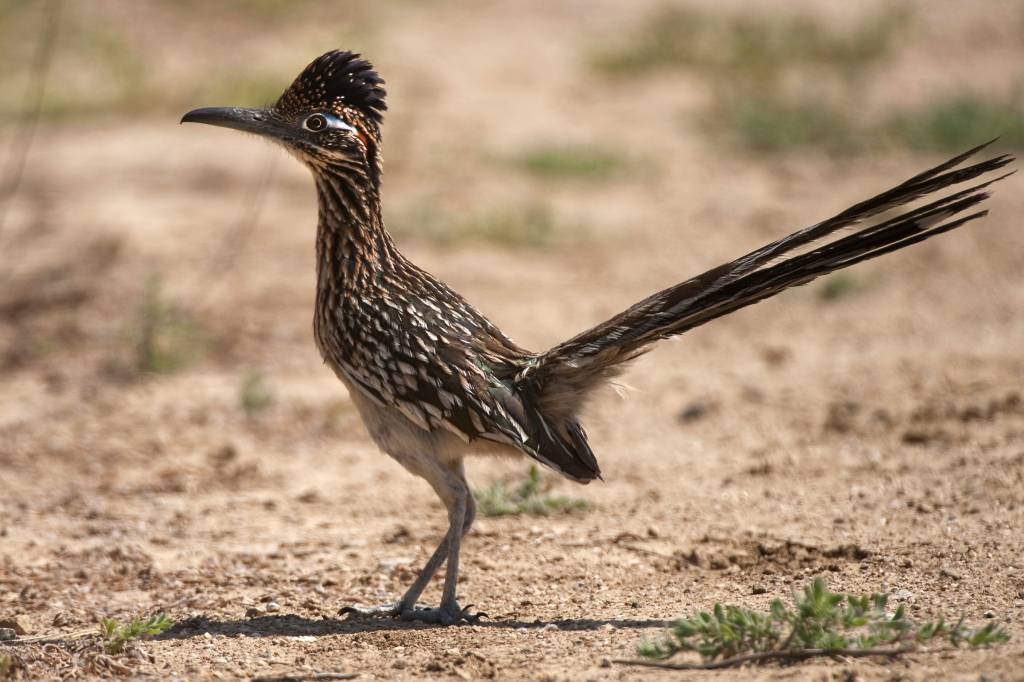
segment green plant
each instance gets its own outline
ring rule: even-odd
[[[400,237],[408,237],[425,240],[442,246],[483,243],[509,248],[541,248],[551,245],[562,228],[557,224],[552,212],[546,205],[535,204],[505,209],[497,208],[469,217],[455,217],[432,204],[428,203],[389,219],[389,223],[392,233]]]
[[[256,370],[247,373],[243,379],[240,388],[240,405],[250,418],[268,407],[273,403],[274,396],[262,373]]]
[[[724,125],[735,134],[741,147],[759,154],[777,154],[797,149],[818,148],[830,153],[839,154],[859,151],[865,137],[846,112],[823,101],[809,100],[793,103],[777,95],[754,95],[747,94],[728,98],[719,108],[724,111],[713,119],[715,126]]]
[[[160,614],[145,620],[134,618],[127,624],[121,624],[115,619],[111,618],[102,620],[100,624],[100,633],[105,651],[112,655],[122,653],[127,644],[143,637],[159,635],[168,630],[172,624],[165,614]]]
[[[474,497],[477,503],[479,513],[485,516],[492,517],[515,515],[524,515],[545,516],[557,512],[583,511],[589,509],[589,504],[586,500],[559,495],[546,494],[542,489],[540,474],[537,466],[531,466],[525,481],[514,487],[509,487],[501,481],[482,491],[474,492]]]
[[[999,135],[1001,146],[1024,148],[1024,104],[1019,97],[1006,100],[993,100],[974,94],[962,94],[929,104],[923,109],[893,116],[883,129],[893,139],[915,149],[946,152],[972,146],[983,140]]]
[[[683,652],[696,652],[702,663],[657,664],[661,667],[686,668],[720,668],[773,661],[800,660],[821,656],[892,656],[917,651],[924,645],[941,640],[952,646],[984,647],[1006,642],[1009,637],[1005,630],[994,622],[977,629],[969,629],[961,619],[951,626],[943,619],[916,624],[908,619],[903,604],[890,614],[887,609],[887,596],[878,594],[858,596],[830,592],[820,577],[794,597],[792,609],[776,598],[767,613],[730,605],[715,604],[711,613],[703,612],[691,618],[679,620],[665,638],[640,644],[637,652],[646,660],[663,661]]]
[[[911,16],[905,7],[890,6],[879,13],[865,17],[859,24],[846,31],[837,31],[811,17],[736,14],[731,16],[715,15],[684,8],[664,8],[653,13],[622,42],[610,48],[602,48],[592,55],[591,63],[597,70],[612,74],[631,73],[663,67],[688,67],[760,76],[774,75],[784,68],[796,64],[815,64],[836,68],[848,75],[854,75],[865,67],[879,62],[891,52]]]
[[[625,160],[618,154],[605,150],[563,146],[557,147],[547,147],[539,146],[527,150],[510,159],[511,163],[534,175],[546,178],[567,178],[600,179],[608,177],[623,168],[626,164]]]
[[[198,326],[179,308],[163,298],[160,278],[154,275],[146,283],[136,317],[136,366],[142,372],[167,373],[179,369],[201,354],[205,347],[205,340]]]
[[[821,299],[828,302],[832,302],[859,294],[871,288],[876,282],[864,277],[848,273],[836,273],[825,278],[817,293]]]

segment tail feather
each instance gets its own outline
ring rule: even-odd
[[[820,245],[822,240],[880,214],[955,185],[965,183],[1003,168],[1013,161],[1013,156],[1003,155],[962,168],[955,167],[992,143],[988,142],[914,176],[891,189],[851,207],[829,219],[799,231],[649,297],[603,323],[580,334],[542,354],[516,377],[519,389],[530,394],[550,417],[573,419],[590,390],[621,372],[623,364],[646,351],[652,342],[681,333],[794,286],[805,284],[820,276],[911,245],[949,231],[988,214],[983,210],[967,213],[990,196],[986,189],[1012,172],[992,178]]]

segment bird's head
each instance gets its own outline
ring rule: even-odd
[[[348,174],[358,172],[376,185],[380,174],[380,126],[386,106],[383,82],[370,63],[350,51],[330,51],[310,63],[273,105],[263,108],[212,107],[193,110],[184,115],[182,122],[195,122],[236,129],[269,138],[281,144],[314,170],[343,170]]]

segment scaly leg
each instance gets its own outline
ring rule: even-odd
[[[454,470],[438,467],[429,473],[441,473],[436,476],[424,476],[434,487],[448,508],[449,520],[449,529],[414,582],[399,601],[395,604],[375,607],[345,607],[340,612],[351,616],[394,617],[404,620],[437,623],[448,625],[463,621],[474,623],[487,614],[472,614],[459,606],[456,597],[460,547],[462,538],[470,529],[475,517],[475,504],[465,479],[463,467],[460,462]],[[437,571],[447,560],[447,567],[441,605],[436,609],[418,606],[416,602]]]

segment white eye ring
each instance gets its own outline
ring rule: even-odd
[[[303,122],[304,128],[313,132],[321,132],[328,129],[341,130],[353,133],[357,132],[355,128],[339,118],[330,114],[318,113],[314,113],[307,117]]]

